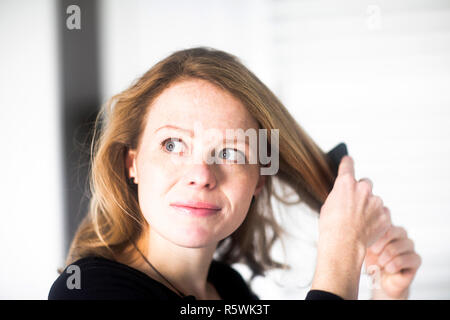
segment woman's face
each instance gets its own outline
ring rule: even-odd
[[[150,232],[156,232],[161,236],[175,244],[186,247],[202,247],[214,245],[234,232],[245,219],[253,195],[259,193],[264,183],[264,176],[260,176],[258,164],[248,164],[250,148],[243,142],[224,142],[227,129],[258,130],[258,125],[240,101],[227,92],[204,80],[193,79],[176,83],[165,89],[151,105],[144,130],[137,150],[128,152],[127,165],[130,174],[138,185],[138,198],[141,210],[150,226]],[[212,214],[204,216],[190,214],[171,205],[176,202],[199,201],[213,204],[221,209]],[[223,134],[218,136],[202,134],[194,128],[200,128],[209,133],[212,128]],[[208,158],[213,159],[220,159],[223,163],[214,163],[203,161]],[[240,157],[247,157],[247,164],[237,163]]]

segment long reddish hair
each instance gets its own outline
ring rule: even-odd
[[[206,80],[226,90],[241,101],[262,129],[267,129],[269,147],[271,142],[270,129],[279,129],[279,169],[276,175],[268,176],[262,191],[251,205],[245,220],[233,234],[219,242],[216,258],[229,264],[240,262],[248,265],[252,272],[252,277],[264,274],[265,269],[290,267],[273,260],[270,254],[273,243],[283,235],[283,230],[275,218],[270,200],[272,196],[286,204],[305,203],[317,213],[331,189],[335,177],[326,159],[326,155],[299,125],[275,95],[249,70],[232,54],[206,47],[198,47],[175,52],[155,65],[124,91],[111,97],[102,107],[96,121],[91,145],[90,182],[91,197],[88,211],[74,236],[66,261],[67,265],[85,256],[94,255],[122,261],[136,258],[130,243],[137,243],[145,251],[145,245],[148,234],[148,225],[138,205],[136,185],[130,184],[125,167],[125,154],[130,149],[136,149],[145,126],[149,105],[166,88],[175,82],[193,78]],[[287,202],[287,193],[277,194],[273,185],[275,180],[298,195],[298,201]]]

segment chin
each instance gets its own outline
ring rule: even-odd
[[[196,241],[188,240],[190,241],[182,240],[181,241],[177,241],[174,243],[181,247],[190,248],[204,248],[212,246],[217,244],[216,242],[206,241]]]
[[[197,229],[195,230],[190,230],[178,233],[172,237],[174,243],[180,246],[188,248],[200,248],[209,247],[213,245],[216,245],[218,241],[216,241],[215,237],[211,234],[202,230]]]

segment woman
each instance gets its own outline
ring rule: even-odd
[[[402,299],[407,297],[410,284],[420,263],[420,259],[403,229],[391,225],[389,212],[379,197],[372,194],[372,183],[368,178],[355,181],[352,157],[345,156],[341,162],[337,178],[333,173],[324,153],[302,129],[270,90],[234,56],[222,51],[201,47],[176,52],[158,63],[126,90],[112,98],[102,109],[97,120],[93,142],[90,184],[92,195],[89,211],[76,232],[66,262],[66,266],[50,290],[49,299],[225,299],[233,298],[259,299],[230,264],[237,262],[246,263],[255,275],[263,275],[267,269],[289,267],[272,259],[269,253],[273,244],[283,233],[273,214],[270,201],[272,196],[289,205],[272,187],[275,179],[294,190],[307,205],[320,214],[317,265],[311,290],[306,299],[356,299],[363,260],[381,268],[381,285],[374,298]],[[234,136],[225,141],[226,130],[233,132],[268,132],[267,136],[257,135],[258,143]],[[270,162],[263,158],[260,147],[265,144],[271,152]],[[277,169],[271,174],[263,174],[261,170],[270,167]],[[68,272],[77,266],[78,274]]]

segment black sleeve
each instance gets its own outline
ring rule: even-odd
[[[310,290],[307,295],[305,299],[306,300],[345,300],[339,296],[329,292],[320,290]]]

